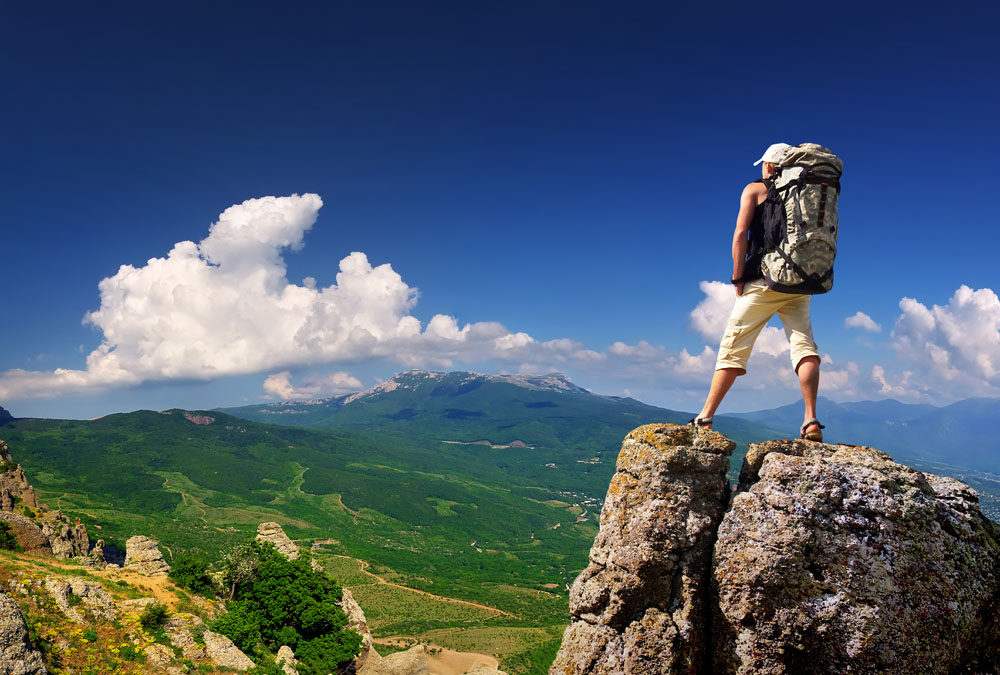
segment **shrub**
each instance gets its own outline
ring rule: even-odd
[[[188,589],[203,596],[214,597],[214,591],[212,581],[208,573],[209,564],[207,560],[198,556],[186,554],[180,554],[175,559],[168,575],[171,580],[180,587]]]
[[[307,556],[291,562],[269,545],[262,545],[255,541],[242,546],[224,562],[224,570],[234,597],[227,615],[213,623],[213,629],[227,636],[245,652],[253,651],[261,641],[272,651],[285,644],[294,650],[299,661],[298,670],[303,675],[325,675],[360,653],[361,638],[356,631],[345,629],[347,617],[337,604],[342,594],[341,588],[326,575],[311,569]],[[237,563],[239,575],[230,571],[229,564]],[[233,584],[238,575],[241,581]]]
[[[142,626],[149,631],[157,631],[162,628],[168,617],[168,610],[165,605],[158,603],[154,603],[147,606],[140,615],[139,619]]]
[[[81,637],[88,642],[95,642],[98,638],[98,636],[95,628],[91,626],[86,628],[82,633]]]
[[[0,521],[0,550],[7,550],[17,552],[23,552],[23,548],[17,540],[15,535],[11,530],[9,523],[5,521]]]

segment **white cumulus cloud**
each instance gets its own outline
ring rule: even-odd
[[[338,371],[330,374],[319,376],[309,376],[296,386],[291,383],[291,373],[287,370],[267,376],[263,384],[264,391],[269,394],[285,400],[294,399],[309,399],[358,391],[362,388],[362,382],[345,371]]]
[[[849,328],[859,328],[866,331],[878,333],[882,331],[882,326],[876,322],[868,315],[863,312],[859,311],[855,314],[845,319],[845,325]]]
[[[300,286],[287,281],[283,250],[300,248],[323,203],[317,194],[251,199],[225,210],[201,242],[179,241],[165,257],[151,258],[144,266],[123,265],[116,274],[99,282],[100,306],[84,318],[103,333],[102,343],[86,357],[86,370],[8,371],[0,375],[0,399],[13,399],[96,391],[155,380],[209,379],[339,361],[350,362],[368,358],[391,357],[405,365],[450,366],[453,358],[496,358],[522,361],[533,351],[592,360],[595,354],[577,346],[546,348],[524,333],[513,333],[493,322],[459,325],[453,317],[436,315],[423,332],[420,321],[409,314],[418,294],[388,264],[372,265],[364,253],[354,252],[341,260],[335,284],[320,289],[311,277]],[[283,388],[280,380],[271,380],[272,394],[299,390]]]
[[[910,372],[906,383],[933,390],[935,385],[953,396],[995,395],[1000,387],[1000,299],[992,289],[987,288],[975,290],[963,284],[952,296],[946,305],[927,307],[913,298],[903,298],[899,304],[901,311],[891,334],[891,345],[900,357],[908,363]],[[875,379],[880,380],[885,373],[872,373]]]

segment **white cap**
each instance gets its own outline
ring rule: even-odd
[[[764,153],[762,157],[753,164],[755,167],[763,162],[776,163],[780,158],[786,149],[793,147],[785,143],[776,143],[769,146]]]

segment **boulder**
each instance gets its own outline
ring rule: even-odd
[[[297,661],[291,648],[287,646],[281,646],[278,651],[275,660],[277,665],[279,665],[285,675],[299,675],[296,667]]]
[[[167,646],[157,643],[153,643],[146,646],[143,650],[146,658],[146,663],[154,668],[156,672],[160,672],[174,660],[175,656],[172,650]]]
[[[278,523],[274,522],[264,522],[259,525],[257,532],[256,539],[264,543],[270,543],[281,553],[290,560],[297,560],[300,554],[298,548],[286,534]]]
[[[0,589],[0,672],[9,675],[46,675],[47,671],[41,653],[34,648],[30,641],[27,626],[17,602]]]
[[[34,555],[51,557],[53,553],[49,539],[38,525],[27,517],[7,511],[0,511],[0,520],[6,521],[15,537],[26,553]]]
[[[59,511],[44,514],[41,526],[44,533],[48,538],[54,557],[65,559],[82,556],[87,556],[90,546],[90,542],[86,527],[80,520],[76,519],[72,522]]]
[[[1000,673],[1000,527],[981,514],[976,492],[961,482],[916,471],[871,448],[793,440],[751,444],[741,471],[739,490],[726,506],[725,462],[732,443],[716,432],[653,424],[631,432],[625,439],[587,568],[573,585],[570,596],[571,623],[550,673],[814,674],[854,673]]]
[[[164,576],[170,571],[170,567],[165,561],[156,541],[145,536],[137,535],[128,539],[126,543],[126,553],[124,567],[148,576]]]
[[[668,424],[640,426],[625,437],[600,520],[600,529],[590,553],[590,563],[571,587],[569,602],[572,624],[566,629],[561,646],[550,673],[670,673],[695,672],[709,650],[704,629],[710,614],[706,602],[711,581],[711,558],[716,529],[724,514],[730,491],[726,474],[734,444],[719,433]]]
[[[429,667],[425,650],[422,645],[415,645],[406,651],[394,653],[377,659],[369,658],[364,665],[357,671],[358,675],[430,675]],[[378,654],[373,649],[372,654]]]
[[[164,624],[163,629],[174,646],[181,649],[183,657],[190,660],[204,659],[206,655],[206,648],[196,642],[192,634],[193,629],[204,629],[204,622],[198,617],[188,613],[178,613],[170,616]]]
[[[870,448],[797,441],[775,441],[751,445],[741,475],[741,488],[719,529],[714,568],[716,610],[713,627],[716,672],[819,673],[865,672],[914,673],[997,672],[1000,634],[1000,528],[980,513],[976,491],[957,481],[923,473],[892,461],[887,454]]]
[[[241,671],[245,671],[255,666],[254,662],[248,657],[227,637],[206,629],[204,633],[205,651],[206,655],[215,666]]]
[[[78,577],[65,578],[56,576],[48,576],[45,581],[45,586],[55,601],[58,608],[71,620],[77,623],[84,623],[84,609],[89,610],[95,617],[111,620],[118,618],[119,611],[112,598],[99,582],[82,579]],[[70,601],[72,595],[82,600],[75,608]]]

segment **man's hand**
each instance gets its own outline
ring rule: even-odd
[[[744,282],[740,282],[735,284],[734,285],[737,297],[738,297],[742,296],[744,287]]]

